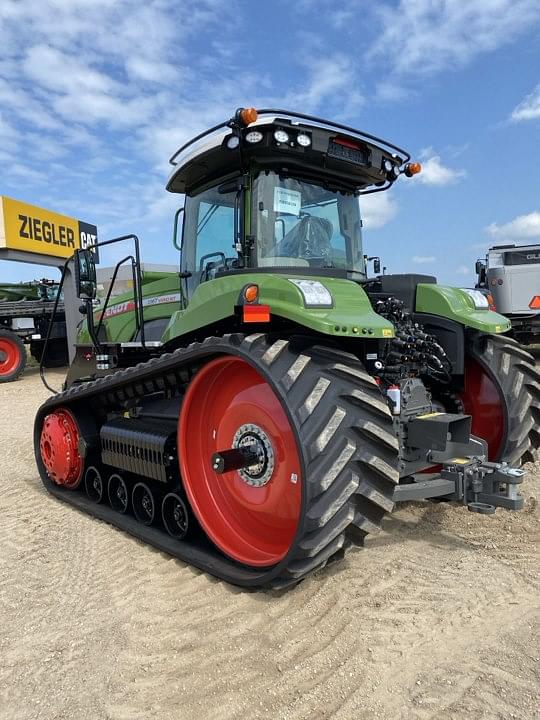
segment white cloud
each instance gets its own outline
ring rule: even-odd
[[[378,99],[382,101],[391,103],[403,101],[411,96],[411,90],[406,87],[401,83],[392,82],[392,81],[385,80],[378,83],[376,87],[376,94]]]
[[[314,112],[330,100],[337,99],[344,115],[351,115],[363,104],[364,99],[361,93],[350,80],[356,76],[355,66],[351,59],[339,53],[331,55],[325,55],[323,50],[315,47],[311,48],[307,41],[305,55],[300,57],[300,65],[306,69],[308,75],[302,82],[302,86],[297,88],[283,96],[280,102],[285,106],[303,108],[303,112]]]
[[[509,222],[504,224],[491,223],[486,229],[487,233],[497,240],[519,240],[540,237],[540,212],[536,211],[528,214],[518,216]]]
[[[464,170],[458,170],[447,167],[442,162],[440,156],[432,148],[428,148],[421,151],[420,156],[422,163],[422,172],[413,177],[413,181],[428,185],[442,186],[452,184],[457,182],[467,174]]]
[[[34,183],[42,181],[42,175],[38,171],[34,170],[23,164],[19,163],[15,163],[6,169],[6,175],[15,176],[19,177],[26,182]]]
[[[46,89],[61,93],[87,92],[98,93],[109,93],[120,89],[120,84],[115,82],[108,76],[97,71],[87,64],[71,54],[67,54],[53,47],[43,44],[39,44],[28,49],[23,65],[26,75]]]
[[[361,196],[360,201],[364,227],[370,230],[380,228],[392,220],[397,213],[398,207],[393,197],[386,192],[380,192]]]
[[[157,83],[166,84],[174,82],[178,77],[180,70],[170,63],[150,61],[137,56],[127,58],[126,63],[126,69],[128,73],[132,78]]]
[[[485,241],[483,242],[475,243],[470,246],[471,249],[475,251],[482,252],[487,252],[488,247],[488,243],[489,242]]]
[[[512,112],[510,118],[512,121],[517,122],[534,119],[540,119],[540,84],[538,84],[535,89],[520,102]]]
[[[461,265],[456,268],[456,274],[461,275],[468,275],[471,273],[471,269],[467,266],[465,265]]]
[[[530,30],[532,26],[540,20],[540,3],[535,0],[437,0],[400,0],[396,6],[378,2],[376,11],[382,25],[382,31],[370,52],[371,57],[377,59],[391,55],[394,71],[400,74],[410,73],[427,74],[437,72],[450,67],[463,66],[480,54],[492,51],[514,40],[517,36]]]
[[[412,259],[413,263],[418,264],[430,264],[435,262],[437,257],[433,256],[413,256]]]

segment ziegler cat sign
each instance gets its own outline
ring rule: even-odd
[[[52,257],[67,258],[71,256],[76,249],[86,249],[98,242],[96,226],[88,223],[10,198],[0,195],[0,249],[14,250]]]

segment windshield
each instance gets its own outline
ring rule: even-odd
[[[253,182],[252,231],[256,239],[256,266],[307,267],[337,268],[364,273],[364,262],[361,237],[361,223],[358,197],[353,194],[327,189],[320,186],[267,171],[259,174]]]

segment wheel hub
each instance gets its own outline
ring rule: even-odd
[[[259,426],[252,424],[244,424],[238,428],[234,436],[232,444],[233,449],[248,448],[257,456],[257,462],[247,467],[239,469],[237,472],[244,482],[253,487],[262,487],[270,481],[274,468],[274,454],[271,442],[266,433]]]
[[[185,519],[185,514],[183,510],[179,504],[176,504],[174,508],[173,515],[175,521],[179,528],[184,529],[186,524]]]
[[[192,510],[211,541],[230,558],[252,567],[266,567],[276,564],[286,556],[294,541],[302,511],[301,465],[295,432],[284,406],[265,377],[264,370],[259,371],[239,357],[225,355],[212,360],[200,369],[191,382],[183,400],[178,435],[178,449],[182,481]]]
[[[79,433],[76,421],[72,414],[64,409],[59,409],[45,417],[40,439],[40,452],[42,461],[49,476],[56,484],[71,488],[77,487],[81,479],[84,462],[78,451]]]

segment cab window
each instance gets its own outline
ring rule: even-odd
[[[215,276],[218,271],[233,267],[237,260],[238,255],[234,247],[234,229],[236,192],[220,193],[217,186],[194,196],[186,196],[181,266],[183,270],[193,273],[192,285],[196,285]]]

